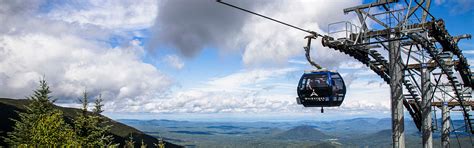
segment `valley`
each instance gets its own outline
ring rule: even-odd
[[[122,119],[118,121],[138,129],[152,136],[159,137],[171,142],[188,147],[362,147],[366,146],[371,147],[391,147],[391,123],[389,118],[353,118],[355,119],[328,121],[305,121],[283,122],[210,122],[188,121],[160,120],[144,120]],[[421,136],[411,120],[405,121],[407,147],[421,147]],[[470,147],[470,139],[462,133],[458,133],[460,141],[461,147]],[[434,136],[434,143],[435,147],[439,147],[439,131],[435,131]],[[459,146],[453,133],[451,145],[455,147]],[[454,120],[455,127],[460,127],[464,122],[460,120]]]

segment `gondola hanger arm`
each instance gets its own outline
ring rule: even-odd
[[[321,66],[313,61],[310,56],[311,40],[314,39],[318,38],[316,37],[318,36],[310,35],[308,36],[306,36],[305,39],[307,39],[307,44],[305,48],[304,46],[305,52],[305,56],[308,62],[313,66],[318,69],[324,69]]]

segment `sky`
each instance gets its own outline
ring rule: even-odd
[[[212,0],[144,0],[140,1],[120,0],[2,0],[0,4],[0,65],[0,97],[16,98],[20,99],[30,95],[37,86],[39,81],[43,76],[51,87],[53,98],[58,98],[57,105],[72,107],[80,107],[78,99],[85,90],[95,99],[100,93],[104,100],[105,115],[114,118],[195,120],[211,121],[310,120],[329,120],[360,117],[390,117],[389,87],[374,73],[366,67],[350,57],[334,50],[322,47],[317,40],[313,44],[312,55],[317,63],[329,69],[338,70],[344,78],[348,89],[344,103],[340,107],[326,108],[324,114],[320,114],[320,108],[306,108],[296,104],[296,85],[303,71],[312,68],[305,60],[303,47],[307,43],[303,38],[306,33],[220,5]],[[360,0],[341,1],[321,0],[275,1],[227,0],[232,3],[304,28],[324,34],[328,32],[327,24],[342,21],[358,22],[354,14],[344,14],[341,9],[369,2]],[[446,21],[447,28],[453,36],[466,33],[474,34],[474,3],[469,0],[435,0],[431,8],[433,15]],[[463,40],[459,45],[472,64],[474,44],[474,40]]]

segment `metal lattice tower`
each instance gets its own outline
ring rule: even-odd
[[[360,22],[360,27],[351,22],[341,22],[328,25],[329,35],[323,37],[322,44],[327,47],[338,50],[353,57],[367,66],[377,74],[390,85],[391,92],[393,147],[404,147],[404,123],[403,106],[412,117],[417,127],[422,133],[423,147],[432,147],[432,132],[435,128],[432,124],[432,106],[443,107],[443,126],[442,130],[443,134],[442,142],[445,146],[449,145],[449,117],[449,108],[456,108],[463,113],[466,124],[466,128],[469,133],[474,133],[471,120],[470,109],[474,104],[471,100],[473,78],[467,60],[463,55],[457,44],[461,39],[470,38],[470,35],[452,36],[448,33],[442,19],[437,19],[429,13],[429,9],[431,4],[431,0],[406,0],[402,1],[394,0],[378,0],[375,2],[344,9],[344,13],[355,12]],[[342,24],[343,27],[333,27]],[[388,55],[388,61],[383,55]],[[336,32],[333,28],[340,28]],[[374,24],[368,28],[369,24]]]

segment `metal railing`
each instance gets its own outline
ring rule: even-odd
[[[329,36],[335,39],[343,39],[350,40],[354,42],[355,41],[351,39],[351,34],[358,33],[362,32],[360,27],[355,25],[348,21],[339,21],[341,22],[337,22],[328,24],[328,36]]]

